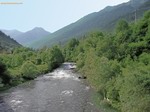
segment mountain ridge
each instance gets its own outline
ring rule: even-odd
[[[25,32],[21,32],[17,30],[2,30],[6,35],[10,36],[14,39],[19,43],[24,46],[28,47],[28,43],[29,44],[42,38],[50,34],[51,33],[47,31],[40,27],[36,27],[30,30]]]
[[[12,38],[15,37],[23,33],[23,32],[20,31],[15,29],[11,30],[2,29],[0,30],[8,36],[11,36]],[[16,38],[14,38],[14,39],[15,39]]]
[[[10,52],[13,48],[17,47],[21,47],[21,45],[13,39],[11,38],[9,37],[11,36],[8,36],[4,33],[1,31],[0,32],[0,53],[5,52]]]
[[[36,48],[40,48],[44,46],[48,46],[49,47],[56,44],[60,43],[63,44],[70,39],[75,37],[78,38],[82,37],[83,36],[87,33],[89,32],[98,30],[99,31],[112,31],[116,24],[119,19],[124,19],[130,22],[135,20],[135,7],[134,7],[135,5],[137,10],[138,9],[148,2],[149,3],[150,3],[150,1],[148,0],[138,1],[140,0],[131,0],[131,1],[114,6],[108,6],[102,10],[98,12],[95,12],[87,15],[75,22],[69,25],[62,28],[41,40],[38,42],[37,40],[36,42],[31,44],[30,47]],[[141,11],[138,10],[137,13],[137,19],[141,17],[143,17],[142,16],[146,10],[150,9],[150,4],[149,7],[149,8],[145,10]]]

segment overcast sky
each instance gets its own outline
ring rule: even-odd
[[[0,3],[0,29],[16,29],[21,31],[25,31],[33,29],[35,27],[42,27],[47,30],[51,32],[53,32],[71,23],[76,21],[84,16],[93,12],[95,12],[99,11],[107,6],[113,6],[124,2],[128,2],[130,0],[0,0],[0,2],[4,2],[8,1],[13,2],[11,1],[23,2],[23,4],[19,5],[1,5]]]

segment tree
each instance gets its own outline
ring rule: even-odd
[[[67,61],[71,61],[73,59],[74,55],[75,54],[73,54],[76,47],[78,46],[79,42],[77,39],[74,38],[70,40],[66,45],[63,51],[63,55],[65,56],[65,60]]]
[[[125,68],[123,70],[123,82],[119,92],[120,96],[121,104],[122,107],[121,108],[122,112],[149,112],[150,110],[149,103],[150,105],[150,74],[149,69],[150,71],[150,66],[147,66],[141,63],[133,62],[133,63],[129,65]]]
[[[34,79],[39,73],[37,67],[30,61],[25,62],[22,66],[21,69],[21,70],[23,78],[28,79]]]
[[[61,65],[61,63],[65,62],[64,61],[64,57],[61,51],[58,47],[59,46],[54,46],[50,51],[49,60],[48,61],[49,71],[50,71],[55,68],[56,68]]]
[[[9,74],[7,72],[6,66],[2,63],[0,61],[0,77],[2,81],[1,82],[6,85],[7,84],[9,84],[11,79],[11,78]]]

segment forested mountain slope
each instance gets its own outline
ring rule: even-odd
[[[150,112],[150,11],[145,14],[145,16],[135,24],[130,24],[123,20],[119,21],[115,30],[114,34],[107,35],[101,32],[95,32],[87,35],[85,39],[81,39],[80,41],[76,39],[72,39],[65,47],[63,51],[64,56],[66,61],[73,61],[77,62],[77,66],[78,70],[82,74],[87,77],[87,79],[92,86],[94,88],[98,91],[99,99],[98,104],[103,105],[107,105],[107,108],[110,107],[116,108],[120,112]]]
[[[21,46],[19,43],[18,43],[13,39],[6,35],[4,33],[0,31],[0,53],[3,52],[11,51],[13,48]]]
[[[41,40],[31,44],[30,47],[39,48],[44,46],[48,46],[49,47],[55,44],[63,44],[70,39],[74,37],[79,38],[89,32],[100,30],[103,31],[113,31],[115,25],[119,19],[124,19],[130,22],[142,17],[145,11],[150,9],[150,1],[148,0],[132,0],[129,2],[125,3],[115,6],[109,6],[102,10],[101,11],[90,14],[82,18],[76,22],[69,25],[57,31],[43,39],[41,39]],[[136,14],[136,18],[135,16]]]

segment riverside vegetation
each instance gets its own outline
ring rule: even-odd
[[[55,47],[47,49],[43,49],[36,51],[26,48],[17,48],[13,50],[12,54],[0,54],[0,60],[1,64],[0,65],[1,70],[0,81],[1,85],[8,85],[21,83],[28,79],[32,79],[41,74],[50,71],[65,61],[73,61],[77,63],[77,70],[83,74],[87,76],[87,79],[93,88],[97,91],[99,96],[101,96],[100,104],[106,104],[122,112],[149,112],[150,108],[149,103],[150,105],[150,11],[145,14],[143,18],[136,23],[132,23],[128,24],[125,20],[120,20],[118,23],[114,34],[105,34],[101,32],[94,32],[84,36],[81,40],[74,39],[70,40],[63,48]]]
[[[73,39],[65,46],[64,51],[64,57],[69,61],[73,61],[77,62],[78,69],[82,74],[86,75],[89,82],[97,91],[101,97],[101,104],[108,104],[113,107],[122,112],[150,112],[150,11],[145,14],[143,18],[136,23],[128,24],[125,20],[120,20],[116,26],[115,33],[110,35],[99,32],[92,33],[84,37],[80,41]]]
[[[29,80],[36,78],[38,75],[46,73],[51,71],[57,67],[62,63],[64,62],[64,60],[63,56],[59,47],[56,46],[52,48],[44,48],[40,50],[36,51],[26,48],[21,47],[19,48],[15,48],[11,54],[0,54],[0,82],[1,88],[4,87],[17,85],[26,81]]]

